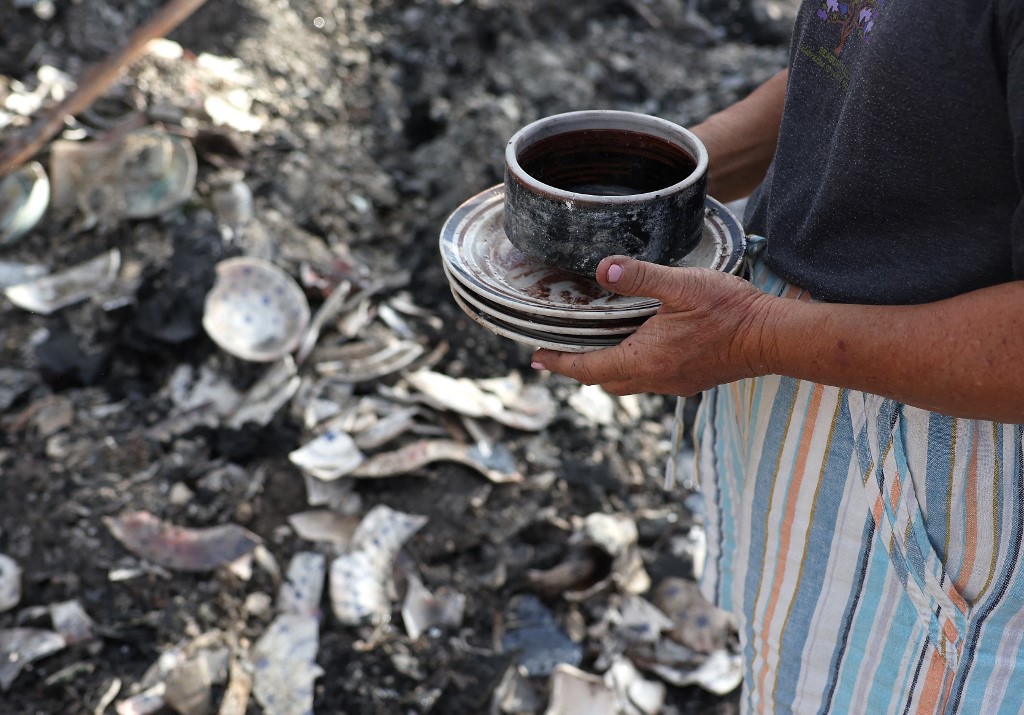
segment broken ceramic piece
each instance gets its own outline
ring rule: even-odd
[[[359,514],[362,510],[362,498],[360,494],[354,491],[355,481],[351,479],[345,478],[329,481],[322,480],[308,473],[303,473],[303,479],[306,491],[307,503],[311,506],[325,506],[338,513],[345,515]]]
[[[229,378],[217,371],[208,364],[201,365],[198,370],[188,363],[183,363],[175,368],[163,391],[171,400],[178,411],[186,412],[212,405],[214,414],[222,416],[231,414],[243,398],[233,386]]]
[[[266,715],[308,715],[313,712],[314,682],[325,673],[316,662],[319,645],[319,618],[294,614],[283,614],[274,619],[256,643],[250,658],[253,672],[253,694]]]
[[[13,608],[21,601],[21,570],[17,562],[4,554],[0,553],[0,614]]]
[[[298,552],[293,556],[288,568],[286,581],[282,584],[278,598],[278,609],[280,613],[315,617],[319,618],[326,571],[326,558],[321,554],[310,552]]]
[[[357,528],[353,538],[353,550],[367,550],[381,560],[387,562],[390,568],[404,543],[425,525],[429,521],[426,516],[404,513],[383,505],[377,505],[367,513]]]
[[[312,351],[316,344],[324,325],[329,321],[334,319],[350,305],[351,281],[343,280],[334,286],[327,298],[314,313],[296,351],[296,362],[303,363]]]
[[[164,682],[165,687],[164,698],[167,705],[180,715],[205,715],[211,711],[213,679],[207,658],[193,657],[184,660],[167,675]]]
[[[367,459],[348,473],[351,477],[362,478],[383,478],[411,473],[430,463],[442,461],[450,461],[460,463],[472,468],[494,483],[514,483],[523,481],[522,475],[517,471],[500,471],[489,467],[482,457],[478,446],[466,445],[448,440],[419,440],[393,452],[375,455]]]
[[[390,602],[387,596],[385,585],[386,575],[377,558],[365,551],[356,551],[336,557],[332,562],[330,572],[330,589],[332,610],[338,621],[346,625],[360,625],[368,622],[377,624],[386,620],[390,612]]]
[[[349,343],[322,354],[315,367],[318,374],[354,383],[376,380],[401,371],[412,365],[424,355],[425,348],[417,342],[397,339],[383,344],[373,341],[361,341]]]
[[[310,310],[304,294],[294,279],[275,265],[265,260],[243,256],[222,261],[216,265],[217,280],[204,301],[203,327],[214,342],[225,351],[242,359],[259,362],[268,362],[280,359],[297,348],[310,319]]]
[[[662,633],[673,628],[674,622],[665,614],[649,601],[639,596],[631,594],[627,596],[619,607],[619,617],[618,628],[630,642],[656,643],[662,639]]]
[[[28,264],[9,261],[0,261],[0,288],[5,289],[11,286],[23,283],[28,283],[48,274],[49,270],[47,267],[39,264]]]
[[[400,409],[379,419],[370,426],[353,435],[357,446],[361,449],[368,450],[376,449],[393,440],[412,429],[415,424],[415,417],[419,415],[421,411],[419,407],[413,406]]]
[[[240,429],[245,425],[251,423],[262,427],[267,425],[274,417],[297,393],[301,384],[301,379],[297,373],[297,367],[290,355],[286,355],[283,359],[274,364],[264,374],[249,390],[231,413],[226,425],[234,429]]]
[[[542,702],[540,697],[530,680],[518,667],[509,667],[501,681],[495,689],[492,699],[491,713],[505,715],[534,715],[540,710]]]
[[[595,512],[582,519],[574,519],[575,531],[569,542],[594,545],[606,552],[612,559],[610,578],[620,591],[630,594],[638,594],[646,592],[651,587],[651,580],[644,567],[638,544],[639,534],[634,520],[628,514],[607,514]],[[585,599],[601,588],[602,584],[597,584],[593,588],[575,595],[580,599]]]
[[[540,600],[531,594],[524,594],[513,599],[512,610],[506,632],[501,642],[503,651],[517,651],[517,662],[529,676],[549,676],[561,664],[578,665],[582,659],[582,650],[579,644],[570,639],[557,623],[554,616]]]
[[[389,616],[391,605],[387,595],[387,585],[390,580],[396,558],[403,544],[427,522],[427,517],[399,512],[384,505],[377,505],[363,518],[353,537],[352,551],[335,559],[332,563],[330,573],[330,590],[332,609],[340,622],[349,625],[357,625],[368,622],[376,624],[384,621]]]
[[[52,622],[55,631],[62,636],[68,645],[86,642],[93,638],[95,624],[85,611],[79,601],[71,600],[50,605],[49,609]]]
[[[530,583],[541,592],[552,596],[560,594],[567,600],[575,602],[584,601],[613,585],[620,591],[627,594],[640,594],[650,589],[650,578],[646,572],[638,544],[639,535],[635,522],[626,514],[593,513],[584,518],[574,517],[572,534],[569,540],[570,548],[560,563],[546,570],[531,570],[527,574]],[[608,571],[598,571],[598,563],[608,563],[596,550],[602,551],[612,560]]]
[[[406,382],[424,396],[426,402],[436,409],[449,410],[465,416],[477,418],[486,417],[509,427],[526,431],[538,431],[550,424],[557,412],[557,406],[549,391],[539,385],[527,385],[517,392],[506,387],[508,379],[475,381],[467,378],[455,378],[425,368],[406,375]]]
[[[164,712],[167,707],[182,715],[207,715],[212,709],[213,686],[221,685],[227,680],[228,666],[231,659],[231,652],[224,634],[216,629],[199,634],[186,643],[165,649],[133,688],[137,694],[119,703],[116,708],[119,715],[137,715]]]
[[[703,573],[707,551],[706,534],[702,524],[693,524],[685,533],[673,535],[669,542],[669,551],[676,557],[691,564],[694,579],[699,580]],[[688,497],[686,505],[692,513],[700,514],[689,506],[691,501]],[[700,495],[691,495],[701,499]],[[702,500],[699,506],[703,506]]]
[[[696,685],[709,692],[723,696],[735,690],[742,682],[743,675],[742,656],[723,650],[713,651],[698,667],[687,670],[681,670],[657,664],[647,668],[667,682],[678,687]]]
[[[408,586],[402,609],[403,622],[410,638],[416,640],[424,633],[435,627],[457,627],[462,624],[466,601],[465,595],[444,587],[438,589],[436,593],[431,593],[417,576],[410,573],[408,577]]]
[[[118,702],[115,708],[118,715],[153,715],[163,710],[166,703],[164,697],[165,685],[161,682],[135,695]]]
[[[35,628],[13,628],[9,629],[0,629],[0,690],[7,691],[23,669],[35,661],[43,658],[63,649],[66,645],[64,638],[56,632]]]
[[[0,180],[0,246],[13,243],[35,227],[46,211],[50,198],[50,182],[41,164],[32,161]]]
[[[731,638],[736,628],[735,619],[730,613],[716,607],[705,599],[696,583],[684,579],[672,577],[666,579],[660,583],[654,594],[654,603],[672,620],[673,626],[668,634],[675,640],[698,652],[709,653],[723,649]]]
[[[665,683],[645,679],[633,664],[623,656],[618,656],[604,675],[604,683],[614,692],[618,705],[618,712],[624,715],[656,715],[661,712],[666,695]]]
[[[62,213],[77,210],[84,216],[83,228],[90,228],[98,222],[120,218],[141,219],[155,217],[184,202],[192,195],[196,182],[197,161],[194,149],[187,139],[150,128],[144,128],[124,133],[116,133],[108,139],[88,142],[58,140],[51,143],[50,172],[52,187],[52,206]]]
[[[326,481],[334,480],[350,473],[365,460],[365,456],[359,449],[350,435],[341,430],[329,430],[288,455],[291,462],[301,469],[319,479]]]
[[[169,569],[195,572],[210,571],[227,564],[251,552],[261,541],[259,537],[240,526],[233,524],[204,528],[190,528],[178,527],[163,521],[146,511],[123,514],[115,517],[104,517],[104,522],[114,537],[136,556]]]
[[[667,491],[673,489],[677,483],[682,485],[686,490],[694,491],[696,482],[695,457],[693,450],[685,444],[685,415],[687,400],[686,396],[679,396],[676,401],[670,439],[670,449],[665,468],[663,488]]]
[[[355,531],[358,525],[358,520],[350,515],[340,514],[331,510],[321,509],[293,514],[288,517],[288,522],[299,537],[308,541],[329,543],[341,549],[347,549],[352,540]]]
[[[39,314],[48,315],[62,308],[80,302],[103,292],[112,285],[117,278],[120,268],[120,253],[116,248],[104,254],[58,273],[44,276],[33,281],[7,287],[3,292],[9,300],[22,309]]]
[[[552,693],[545,715],[619,715],[618,702],[614,691],[598,676],[588,673],[568,664],[559,664],[554,669],[551,685]]]
[[[230,665],[229,680],[217,715],[245,715],[248,709],[248,705],[253,685],[253,678],[247,668],[239,658],[233,658]]]
[[[614,399],[598,385],[583,385],[570,394],[567,401],[570,406],[590,423],[603,426],[612,425],[615,421],[615,412],[616,404]]]

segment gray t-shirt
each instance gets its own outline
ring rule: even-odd
[[[805,0],[798,18],[791,48],[789,83],[778,149],[767,178],[747,206],[746,229],[767,237],[766,262],[777,274],[825,301],[888,304],[927,302],[1024,277],[1024,214],[1021,183],[1024,178],[1024,0],[986,0],[937,4],[923,0]]]

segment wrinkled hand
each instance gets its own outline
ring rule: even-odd
[[[661,308],[632,335],[617,346],[587,353],[567,353],[541,349],[534,354],[534,367],[559,373],[587,384],[598,384],[611,394],[620,395],[649,392],[671,395],[692,395],[716,385],[767,373],[768,326],[773,298],[738,277],[707,269],[672,268],[619,256],[607,257],[598,265],[596,278],[603,287],[617,294],[655,298],[661,301]]]

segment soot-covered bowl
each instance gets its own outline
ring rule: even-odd
[[[671,122],[652,116],[625,111],[587,110],[546,117],[522,128],[508,142],[505,154],[504,232],[513,246],[548,265],[592,277],[601,258],[615,254],[663,264],[676,263],[695,247],[702,236],[709,156],[702,142],[691,132]]]

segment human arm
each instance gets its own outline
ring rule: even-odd
[[[543,349],[534,355],[536,365],[590,384],[599,384],[614,395],[647,392],[688,395],[741,378],[776,374],[879,394],[918,407],[956,416],[1024,424],[1024,281],[1015,281],[974,291],[949,299],[915,306],[876,306],[820,303],[770,296],[735,277],[703,269],[671,268],[615,256],[602,261],[596,275],[601,284],[617,293],[661,299],[662,308],[619,346],[583,354],[559,353]]]
[[[708,194],[721,201],[732,201],[747,196],[760,184],[775,153],[783,109],[788,71],[784,70],[775,75],[744,99],[711,116],[690,130],[705,144],[709,154],[709,175]]]

